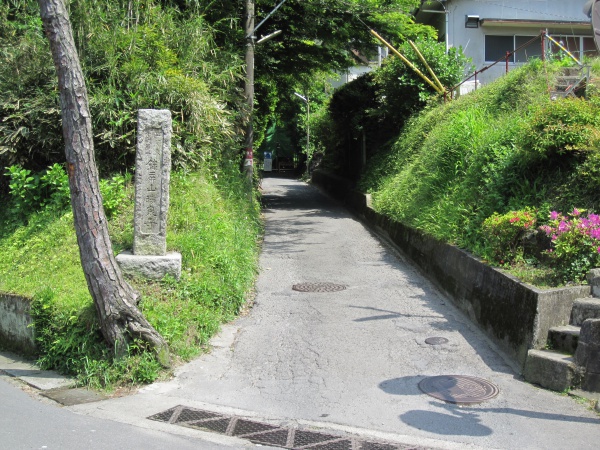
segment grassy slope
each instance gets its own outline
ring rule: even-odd
[[[174,173],[172,177],[167,243],[168,250],[182,252],[183,273],[181,281],[148,282],[134,280],[134,285],[142,294],[141,306],[148,319],[167,340],[173,352],[182,359],[188,359],[202,351],[202,347],[223,321],[229,320],[238,312],[252,286],[257,268],[258,239],[260,234],[259,209],[236,191],[239,185],[220,185],[199,173],[185,175]],[[80,265],[71,212],[47,211],[30,216],[27,226],[17,226],[5,221],[0,236],[0,291],[38,298],[38,304],[42,312],[36,324],[45,334],[41,361],[43,365],[79,375],[82,382],[98,386],[124,382],[150,381],[159,375],[158,365],[148,355],[133,348],[130,357],[122,361],[113,361],[102,344],[93,313],[93,306]],[[120,211],[111,218],[109,226],[115,252],[132,247],[133,191],[130,185]]]
[[[534,128],[561,103],[549,101],[548,86],[558,68],[537,63],[508,74],[496,82],[453,102],[429,108],[412,119],[395,142],[371,160],[360,187],[372,194],[375,209],[434,236],[485,256],[486,250],[482,237],[481,223],[490,215],[528,207],[537,208],[539,218],[546,218],[550,210],[570,211],[574,207],[598,210],[600,203],[598,188],[600,181],[599,149],[592,135],[585,144],[585,151],[571,151],[566,144],[559,150],[548,148],[532,150],[537,142],[542,142],[548,133]],[[598,95],[589,89],[592,102],[567,102],[568,117],[583,109],[586,115],[597,116]]]

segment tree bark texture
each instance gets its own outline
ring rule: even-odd
[[[114,349],[117,355],[123,354],[132,338],[139,338],[146,342],[156,351],[159,360],[164,367],[170,364],[168,346],[162,337],[145,318],[136,305],[140,296],[124,279],[113,253],[99,187],[99,178],[95,160],[92,130],[87,91],[72,33],[68,12],[62,0],[38,0],[45,32],[48,39],[58,76],[62,117],[62,124],[73,214],[81,262],[90,293],[94,301],[103,335],[108,344]]]

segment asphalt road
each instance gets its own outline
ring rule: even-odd
[[[336,203],[305,183],[285,178],[267,178],[263,180],[266,227],[255,304],[249,314],[224,327],[222,333],[212,341],[213,352],[179,368],[173,380],[154,384],[129,397],[75,406],[69,409],[85,414],[151,428],[157,426],[145,418],[178,405],[258,419],[285,426],[306,426],[341,431],[358,436],[429,448],[566,449],[597,449],[600,441],[599,415],[567,396],[543,390],[522,381],[512,365],[484,335],[414,267]],[[499,388],[497,397],[476,405],[462,407],[427,396],[417,386],[422,379],[439,375],[462,375],[483,378]],[[343,291],[303,293],[292,289],[295,284],[325,282],[346,286]],[[442,337],[448,340],[446,344],[430,345],[425,342],[429,337]],[[186,428],[165,424],[164,430]]]
[[[223,445],[216,442],[203,441],[197,438],[181,436],[103,419],[81,415],[60,407],[50,401],[45,401],[37,396],[32,390],[25,389],[4,375],[0,374],[0,449],[23,450],[43,449],[70,450],[142,449],[147,450],[182,449],[221,449],[232,448],[232,445]]]

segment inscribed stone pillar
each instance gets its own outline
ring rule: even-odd
[[[171,162],[170,152],[172,125],[171,120],[171,114],[169,110],[155,110],[146,109],[138,111],[137,150],[136,157],[134,226],[133,255],[166,255],[166,237],[167,215],[169,203],[169,185]]]
[[[168,274],[178,280],[181,274],[182,258],[180,253],[174,252],[166,253],[166,237],[167,215],[169,203],[169,188],[171,160],[170,156],[171,134],[171,113],[167,110],[138,110],[138,128],[136,162],[133,253],[126,250],[115,257],[123,272],[132,277],[152,279],[161,279]]]

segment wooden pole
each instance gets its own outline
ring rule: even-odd
[[[425,66],[434,80],[437,85],[445,92],[445,89],[438,78],[435,74],[433,70],[427,62],[415,44],[410,40],[408,42],[416,53],[419,58]]]
[[[444,94],[444,89],[441,88],[433,82],[426,76],[413,64],[397,50],[390,44],[386,41],[377,33],[374,30],[370,29],[370,33],[383,43],[387,47],[397,56],[410,68],[415,72],[437,92],[441,94]]]

